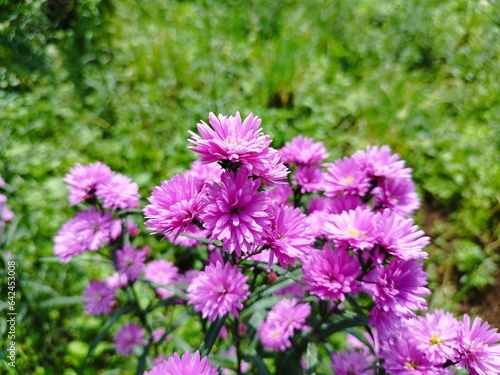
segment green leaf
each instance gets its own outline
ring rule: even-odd
[[[315,375],[316,373],[316,368],[318,356],[317,344],[311,342],[307,344],[306,357],[306,362],[307,366],[306,373],[308,375]]]
[[[350,318],[346,317],[336,321],[326,323],[322,328],[321,331],[316,334],[317,338],[317,341],[321,341],[336,332],[343,331],[349,328],[364,326],[368,326],[368,321],[366,317],[359,315]]]
[[[45,300],[40,303],[39,306],[44,308],[47,307],[63,306],[81,304],[82,302],[82,297],[80,296],[70,296],[66,297],[56,297]]]
[[[207,331],[200,347],[200,352],[203,357],[209,354],[214,344],[218,337],[220,331],[223,326],[227,316],[226,314],[224,317],[218,319],[212,323]]]

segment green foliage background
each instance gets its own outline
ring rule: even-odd
[[[187,150],[188,131],[211,112],[228,114],[252,112],[263,120],[263,130],[273,138],[276,149],[299,133],[323,141],[331,152],[331,161],[370,144],[389,144],[413,169],[423,206],[416,220],[433,237],[427,268],[434,295],[431,306],[448,308],[457,313],[494,285],[499,260],[500,170],[500,8],[498,1],[432,0],[385,1],[381,0],[326,1],[270,0],[173,0],[138,2],[130,0],[16,1],[0,0],[0,173],[7,183],[9,204],[17,216],[2,246],[15,256],[18,275],[18,371],[0,367],[15,374],[75,374],[101,321],[84,315],[77,300],[63,297],[80,296],[88,280],[99,275],[99,266],[84,261],[61,265],[52,260],[52,239],[61,225],[72,216],[62,178],[76,162],[84,164],[99,160],[136,181],[147,198],[153,186],[185,169],[195,157]],[[130,361],[113,354],[112,344],[103,343],[89,373],[124,374]],[[151,242],[156,252],[166,245]],[[5,322],[0,320],[0,331],[4,332]]]

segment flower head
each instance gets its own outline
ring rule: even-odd
[[[411,169],[405,167],[405,162],[399,159],[399,154],[392,154],[392,149],[388,146],[369,146],[364,150],[359,150],[351,157],[354,159],[361,169],[365,170],[368,175],[372,177],[387,179],[401,178],[410,179],[411,177]]]
[[[372,367],[368,360],[366,352],[350,351],[344,351],[340,353],[335,353],[331,356],[332,362],[332,368],[335,375],[375,375],[375,371]]]
[[[327,165],[327,170],[324,174],[323,179],[323,190],[325,191],[325,195],[332,197],[342,193],[347,194],[352,194],[360,196],[364,196],[368,191],[370,187],[370,179],[365,170],[359,166],[355,159],[345,157]]]
[[[201,216],[206,229],[210,232],[212,240],[221,240],[223,244],[223,249],[231,253],[235,252],[239,256],[250,251],[252,244],[262,244],[264,235],[269,225],[269,220],[267,210],[270,203],[266,192],[258,192],[260,185],[260,179],[249,179],[248,173],[243,170],[239,170],[236,175],[228,171],[223,173],[221,177],[221,184],[207,184],[205,197],[206,207]]]
[[[248,276],[243,275],[237,267],[229,263],[223,264],[219,262],[209,265],[192,280],[187,290],[188,296],[188,304],[193,305],[196,312],[201,312],[203,318],[207,318],[210,321],[215,321],[218,317],[222,317],[228,313],[238,317],[238,311],[244,307],[242,303],[247,299],[250,293],[248,291],[249,287],[246,283]]]
[[[322,188],[323,184],[323,172],[321,167],[312,165],[302,166],[302,165],[297,167],[294,174],[294,183],[300,186],[303,194],[307,192],[311,192],[313,193],[318,191]]]
[[[144,373],[144,375],[218,375],[218,366],[211,366],[207,357],[200,358],[200,354],[197,350],[192,357],[188,351],[181,357],[176,353],[164,361],[162,361],[155,365],[152,370]]]
[[[135,345],[147,345],[147,341],[144,337],[145,332],[143,328],[138,325],[134,323],[129,323],[129,324],[122,326],[120,330],[116,334],[114,339],[115,347],[116,352],[126,357],[131,353]]]
[[[345,211],[340,214],[333,214],[329,216],[329,220],[325,223],[323,228],[328,237],[333,240],[336,244],[343,246],[349,245],[356,249],[371,249],[375,243],[375,236],[373,224],[374,218],[374,213],[369,209],[365,209],[358,207],[354,210]]]
[[[86,166],[80,164],[76,164],[65,177],[64,180],[70,190],[69,200],[71,205],[74,205],[84,200],[95,198],[95,193],[98,186],[111,180],[114,174],[112,170],[106,165],[99,162],[95,162]]]
[[[155,283],[160,284],[167,286],[177,279],[178,275],[178,268],[168,261],[159,259],[161,260],[154,260],[149,263],[145,266],[144,272],[144,276],[145,280]],[[155,290],[157,295],[162,299],[166,299],[171,297],[175,294],[171,289],[173,288],[168,289],[164,287],[157,287]]]
[[[116,302],[115,289],[106,282],[97,280],[92,280],[85,289],[83,298],[85,314],[99,316],[105,314],[109,314],[112,310]]]
[[[144,268],[144,264],[146,257],[145,253],[137,249],[133,246],[129,245],[124,245],[122,249],[117,250],[116,254],[118,266],[119,271],[127,276],[128,281],[133,281],[137,279]]]
[[[111,178],[99,184],[95,188],[95,193],[96,197],[103,200],[102,206],[105,208],[123,209],[130,208],[139,208],[139,201],[140,197],[138,193],[138,185],[132,181],[129,177],[121,174],[114,174]]]
[[[415,190],[414,183],[410,180],[402,178],[395,178],[397,179],[386,180],[379,183],[377,187],[373,189],[374,198],[373,200],[376,207],[384,208],[388,208],[404,216],[412,215],[420,206],[420,202]]]
[[[323,142],[314,142],[313,138],[304,137],[301,134],[290,141],[286,143],[284,147],[279,150],[280,157],[284,163],[302,165],[317,165],[323,162],[329,155],[325,148]]]

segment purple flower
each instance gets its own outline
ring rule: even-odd
[[[113,178],[114,173],[108,166],[99,162],[95,162],[95,163],[84,166],[80,164],[76,164],[65,177],[64,180],[70,190],[69,200],[71,205],[74,205],[82,201],[95,198],[95,191],[99,185],[109,181]]]
[[[145,266],[144,272],[144,276],[145,280],[155,283],[165,285],[163,286],[168,286],[176,280],[178,276],[178,268],[174,266],[171,262],[164,260],[153,260]],[[168,289],[164,287],[157,287],[155,290],[159,298],[164,299],[171,298],[174,294],[173,290],[172,292],[173,286]]]
[[[289,204],[289,200],[292,196],[293,195],[293,191],[292,187],[288,184],[280,184],[273,187],[275,188],[270,189],[268,195],[271,201],[272,202],[277,205],[288,204]]]
[[[151,371],[146,371],[143,375],[218,375],[218,366],[212,366],[211,367],[207,356],[200,359],[200,354],[197,350],[192,357],[188,351],[181,357],[176,353],[165,361],[160,362],[154,366]]]
[[[370,179],[366,173],[356,162],[353,158],[343,157],[345,158],[337,160],[333,163],[326,164],[326,171],[323,176],[323,190],[325,191],[325,195],[332,197],[343,193],[353,195],[364,196],[370,188]]]
[[[374,198],[373,200],[376,207],[388,208],[404,216],[412,215],[420,206],[420,202],[415,192],[415,188],[413,182],[410,180],[399,178],[397,179],[387,180],[379,183],[377,187],[373,189]]]
[[[304,137],[300,135],[290,140],[292,141],[286,143],[284,147],[278,150],[282,160],[285,163],[301,165],[316,165],[322,163],[329,155],[325,148],[324,144],[321,142],[316,142],[311,138]]]
[[[123,209],[132,208],[138,208],[140,196],[138,193],[138,185],[132,181],[129,177],[121,174],[115,174],[109,179],[99,184],[95,188],[95,193],[96,197],[103,200],[102,206],[105,208]]]
[[[419,259],[425,258],[429,255],[422,249],[429,244],[430,240],[422,230],[418,230],[418,226],[413,225],[413,219],[406,219],[389,209],[385,209],[382,213],[375,216],[375,229],[377,233],[376,238],[379,245],[387,250],[391,254],[400,259],[404,260]]]
[[[418,316],[410,320],[406,326],[410,337],[415,341],[416,347],[424,353],[431,363],[435,365],[442,365],[448,360],[455,362],[457,358],[457,349],[459,341],[459,334],[461,326],[460,322],[450,313],[446,313],[441,310],[437,310],[432,314],[429,313],[424,316]]]
[[[124,245],[122,249],[118,249],[116,253],[118,268],[120,272],[126,275],[129,281],[133,281],[137,279],[142,271],[144,267],[144,263],[146,259],[145,252],[137,250],[134,246],[128,245]]]
[[[231,172],[224,172],[221,177],[221,184],[214,184],[207,185],[205,198],[206,206],[201,218],[204,222],[205,228],[211,233],[211,240],[223,240],[223,249],[231,253],[235,252],[239,257],[242,253],[249,253],[252,244],[259,245],[263,243],[263,237],[269,226],[269,220],[267,211],[269,206],[269,200],[266,192],[258,192],[261,183],[260,179],[249,179],[247,171],[239,170],[236,176]]]
[[[372,366],[368,361],[366,352],[350,351],[343,351],[340,353],[335,353],[331,355],[332,363],[332,368],[335,375],[375,375],[375,371]]]
[[[379,265],[363,278],[363,283],[364,289],[371,294],[377,308],[386,312],[391,311],[396,315],[402,317],[409,317],[414,315],[413,310],[423,310],[427,309],[427,301],[421,296],[430,294],[430,290],[425,287],[427,283],[427,276],[423,268],[423,264],[414,260],[408,261],[403,261],[395,259],[387,266]]]
[[[289,172],[288,168],[282,162],[279,156],[278,151],[272,148],[268,148],[266,154],[262,156],[266,159],[266,163],[262,171],[258,173],[252,172],[253,175],[261,178],[264,185],[268,186],[272,186],[282,184],[287,184],[286,178]]]
[[[324,231],[330,239],[331,239],[337,244],[341,246],[349,245],[356,249],[370,249],[374,246],[375,240],[375,236],[373,224],[374,218],[374,213],[369,209],[364,209],[359,207],[354,210],[350,210],[337,215],[335,214],[330,215],[328,220],[324,225]]]
[[[185,174],[192,177],[198,181],[199,186],[199,190],[201,190],[204,184],[212,182],[220,183],[220,177],[223,171],[222,167],[217,163],[207,163],[205,164],[197,160],[192,163],[189,170]]]
[[[115,289],[107,284],[105,281],[91,280],[85,289],[83,297],[84,311],[89,315],[99,316],[105,314],[109,314],[112,310],[116,303]]]
[[[340,300],[345,301],[345,294],[357,294],[359,286],[357,278],[361,273],[361,268],[359,263],[356,258],[352,258],[346,250],[341,248],[333,250],[327,245],[321,250],[311,252],[303,264],[303,281],[312,294],[316,295],[321,299]]]
[[[196,312],[201,312],[203,318],[207,318],[210,321],[215,321],[218,317],[222,317],[230,313],[238,318],[238,310],[243,309],[243,302],[247,299],[250,293],[248,291],[249,287],[246,283],[248,276],[243,275],[237,267],[229,263],[223,264],[218,262],[214,265],[209,265],[192,280],[187,290],[187,295],[189,300],[188,304],[193,305]]]
[[[131,353],[135,345],[147,345],[147,341],[144,337],[145,332],[143,328],[138,325],[134,323],[129,323],[129,324],[122,326],[120,330],[116,334],[114,339],[115,347],[116,352],[126,357]]]
[[[368,176],[389,179],[400,178],[411,179],[411,169],[405,167],[405,162],[399,159],[399,154],[392,154],[392,149],[388,146],[384,146],[380,147],[376,146],[369,146],[364,150],[358,150],[352,157],[360,167],[362,169],[366,172]]]
[[[348,195],[342,194],[344,195],[338,195],[330,199],[329,212],[333,214],[340,214],[345,211],[354,210],[359,207],[364,208],[368,208],[368,205],[363,203],[359,197],[355,195]]]
[[[295,170],[294,177],[294,183],[300,186],[303,194],[307,192],[313,193],[319,191],[323,186],[323,172],[320,166],[308,165],[306,166],[300,166]]]
[[[195,145],[189,148],[197,153],[201,162],[206,163],[210,163],[222,161],[227,161],[232,164],[241,165],[253,174],[257,175],[266,168],[267,159],[266,155],[271,141],[268,136],[264,135],[260,127],[261,120],[251,114],[242,122],[238,111],[235,116],[226,116],[220,115],[217,117],[212,113],[209,114],[209,118],[210,126],[202,121],[197,126],[200,135],[190,131],[191,139],[188,140]]]
[[[89,210],[78,212],[75,217],[63,225],[54,239],[54,252],[60,259],[61,263],[67,263],[72,257],[80,254],[86,250],[95,251],[102,247],[108,242],[116,238],[121,229],[121,223],[118,221],[113,221],[113,213],[98,211],[93,208]]]
[[[442,368],[436,367],[431,363],[422,351],[417,348],[415,342],[411,340],[402,332],[395,341],[392,340],[385,344],[381,353],[380,352],[380,357],[384,359],[383,365],[388,374],[395,375],[435,375],[442,374]]]
[[[306,217],[299,208],[292,208],[285,206],[276,206],[271,222],[271,227],[266,241],[271,251],[271,256],[269,262],[271,266],[274,256],[277,258],[281,266],[285,269],[287,263],[293,266],[295,260],[301,261],[306,254],[310,251],[314,242],[314,238],[306,232],[307,226]]]
[[[123,288],[125,288],[129,283],[129,281],[126,274],[116,272],[109,276],[106,280],[106,284],[113,290],[117,290]]]
[[[465,366],[471,375],[487,375],[500,373],[500,335],[496,329],[490,329],[490,325],[486,322],[483,323],[481,318],[475,318],[472,323],[468,314],[463,315],[463,323],[460,338],[460,344],[458,349],[460,357],[459,366]]]
[[[200,185],[197,180],[185,173],[184,174],[176,175],[170,180],[161,182],[161,185],[153,188],[152,196],[147,200],[151,203],[144,208],[145,222],[147,228],[155,233],[162,233],[166,236],[172,233],[177,237],[181,232],[193,232],[199,229],[196,225],[199,219],[199,216],[205,205],[200,193]]]

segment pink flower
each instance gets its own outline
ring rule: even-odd
[[[207,357],[200,358],[200,354],[197,350],[192,357],[188,351],[181,357],[176,353],[165,361],[162,361],[155,365],[151,371],[146,371],[143,375],[218,375],[218,366],[211,366]]]
[[[316,142],[311,138],[304,137],[300,135],[290,140],[292,141],[286,143],[284,147],[279,150],[279,153],[283,162],[285,163],[303,165],[317,165],[323,162],[329,155],[325,148],[324,144],[321,142]]]
[[[335,214],[330,215],[328,220],[323,227],[325,234],[337,244],[341,246],[346,246],[348,245],[356,249],[370,249],[374,246],[375,240],[375,236],[373,224],[374,218],[374,213],[369,209],[364,209],[360,207],[350,211],[335,215]]]
[[[490,325],[486,322],[483,323],[481,318],[475,318],[472,322],[468,314],[463,315],[463,324],[459,339],[459,350],[460,359],[459,366],[465,366],[471,375],[487,375],[500,373],[500,335],[496,329],[490,329]]]
[[[139,208],[139,201],[140,197],[138,191],[138,185],[132,181],[129,177],[121,174],[115,174],[109,179],[99,184],[95,188],[95,193],[96,197],[103,200],[102,206],[105,208],[123,209],[130,208]]]
[[[143,328],[138,325],[134,323],[129,323],[129,324],[122,326],[120,330],[116,334],[114,340],[115,345],[115,349],[118,354],[122,354],[123,356],[128,357],[131,352],[136,345],[147,345],[147,341],[144,337],[145,332]]]
[[[105,314],[109,314],[112,310],[116,303],[115,289],[108,285],[106,282],[97,280],[92,280],[85,289],[83,297],[84,311],[89,315],[99,316]]]
[[[128,281],[135,281],[140,275],[144,267],[144,263],[146,259],[145,252],[137,250],[134,246],[130,245],[124,245],[122,249],[117,249],[116,255],[118,266],[119,271],[127,276]]]
[[[70,190],[69,200],[71,205],[74,205],[84,200],[89,200],[95,198],[95,193],[98,186],[111,180],[114,174],[112,170],[106,165],[96,161],[95,163],[84,166],[80,164],[76,164],[65,177],[64,180]]]
[[[323,190],[325,191],[325,195],[331,197],[341,194],[348,194],[362,196],[366,195],[366,194],[370,188],[370,179],[364,169],[360,168],[359,166],[353,158],[344,157],[343,159],[336,160],[335,162],[326,165],[327,169],[323,176]]]
[[[243,309],[243,302],[247,299],[250,294],[248,291],[249,287],[246,283],[248,276],[243,275],[237,267],[229,263],[223,264],[218,262],[214,265],[209,265],[192,280],[187,290],[188,304],[193,305],[196,312],[201,312],[203,318],[212,321],[224,316],[228,313],[238,317],[238,310]]]
[[[332,360],[332,368],[335,374],[336,375],[375,375],[375,371],[372,366],[368,361],[367,355],[363,352],[353,351],[344,351],[332,354],[331,358]]]
[[[311,192],[313,193],[319,191],[323,186],[323,172],[321,167],[312,165],[312,166],[306,165],[308,166],[298,166],[294,174],[294,183],[300,186],[303,194],[307,192]]]
[[[363,203],[359,197],[355,195],[348,195],[342,194],[344,195],[338,195],[331,198],[329,208],[329,212],[333,214],[340,214],[345,211],[354,210],[359,207],[364,208],[368,208],[368,205]]]
[[[258,192],[261,183],[260,179],[249,179],[248,172],[240,169],[235,177],[233,172],[224,172],[221,177],[221,184],[207,184],[205,198],[206,206],[201,216],[206,229],[211,233],[211,240],[221,240],[223,244],[223,249],[231,253],[235,252],[239,257],[242,253],[248,253],[251,249],[252,244],[259,245],[263,243],[263,238],[269,226],[269,220],[267,211],[269,206],[269,200],[266,192]]]
[[[383,366],[389,375],[438,375],[443,374],[443,369],[435,366],[430,362],[423,352],[418,349],[413,341],[408,339],[408,336],[403,333],[394,341],[387,342],[380,354],[380,357],[384,359]]]
[[[405,162],[399,159],[399,154],[392,154],[392,149],[388,146],[384,146],[380,147],[376,146],[369,146],[364,150],[358,150],[352,157],[360,167],[362,169],[371,177],[376,177],[386,179],[393,179],[398,178],[411,179],[411,169],[405,167]]]
[[[197,126],[200,135],[190,131],[191,139],[188,140],[195,145],[189,148],[197,153],[201,162],[206,163],[210,163],[222,161],[226,161],[231,164],[242,165],[252,174],[257,175],[266,168],[266,163],[267,159],[265,156],[268,150],[271,141],[268,136],[264,135],[260,128],[261,120],[251,114],[242,122],[238,111],[235,116],[226,116],[220,115],[217,117],[212,113],[209,114],[209,125],[202,121]]]
[[[374,203],[376,207],[384,208],[388,208],[402,215],[407,216],[413,214],[420,206],[420,202],[416,194],[414,185],[411,180],[400,178],[395,179],[386,180],[379,183],[377,187],[373,189],[374,199]]]
[[[418,230],[418,226],[413,225],[413,219],[406,219],[389,209],[385,209],[382,213],[375,216],[375,224],[376,238],[379,245],[385,249],[391,254],[398,258],[403,260],[420,259],[426,258],[429,255],[422,249],[430,243],[430,238],[426,236],[422,230]]]
[[[220,177],[223,171],[222,167],[217,163],[207,163],[205,164],[198,160],[192,163],[189,170],[185,174],[192,177],[198,181],[199,186],[199,190],[201,190],[203,185],[207,183],[213,182],[218,183],[220,182]]]
[[[316,295],[321,299],[339,300],[344,301],[346,294],[357,294],[359,287],[359,283],[356,278],[361,274],[361,267],[356,258],[352,258],[345,249],[331,249],[326,244],[323,250],[312,251],[303,264],[303,281],[312,294]]]
[[[144,273],[144,278],[148,281],[166,286],[167,288],[163,287],[157,287],[155,290],[159,298],[164,299],[170,298],[174,295],[173,286],[168,287],[171,284],[177,279],[178,275],[178,268],[168,261],[159,259],[161,260],[154,260],[149,263],[145,266]]]
[[[199,216],[205,205],[201,195],[200,184],[191,175],[185,174],[176,175],[170,180],[162,182],[160,186],[154,187],[152,195],[148,200],[151,203],[144,208],[144,214],[146,219],[145,226],[154,233],[162,233],[166,236],[172,233],[177,237],[181,232],[194,232],[199,229],[196,224],[199,222]]]
[[[277,258],[281,266],[285,268],[287,263],[293,266],[295,260],[301,261],[311,249],[315,239],[307,233],[307,226],[306,217],[298,207],[294,209],[286,206],[276,206],[271,221],[271,227],[266,241],[271,251],[271,256],[269,262],[271,266],[274,256]]]

